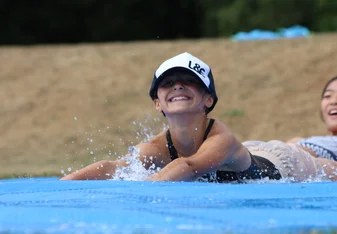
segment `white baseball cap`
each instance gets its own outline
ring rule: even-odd
[[[208,109],[207,113],[211,111],[214,107],[218,99],[216,93],[213,76],[212,75],[211,68],[205,63],[196,57],[195,57],[189,53],[185,52],[165,61],[161,64],[155,72],[151,87],[149,92],[150,96],[153,100],[156,98],[157,94],[158,83],[162,80],[169,71],[178,70],[189,73],[200,80],[206,89],[212,96],[214,100],[213,105]]]

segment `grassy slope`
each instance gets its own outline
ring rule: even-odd
[[[0,130],[1,134],[0,149],[0,177],[30,175],[59,175],[63,168],[66,172],[69,167],[77,168],[103,158],[113,158],[124,153],[127,146],[144,139],[147,134],[156,133],[162,128],[164,120],[161,115],[155,111],[148,95],[148,90],[155,68],[165,59],[182,52],[187,51],[201,58],[211,65],[217,88],[219,101],[211,116],[223,120],[241,141],[254,139],[265,140],[276,139],[285,140],[297,135],[306,136],[325,133],[325,129],[319,117],[319,96],[325,81],[337,74],[337,34],[289,40],[235,42],[225,39],[193,40],[174,41],[68,45],[54,46],[0,47],[0,98],[3,102],[3,106],[0,110]]]

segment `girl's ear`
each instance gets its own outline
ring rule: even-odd
[[[209,96],[205,98],[207,98],[205,102],[205,106],[208,108],[210,108],[213,104],[214,100],[212,96],[210,95],[206,95]]]
[[[158,99],[155,99],[154,102],[155,107],[158,112],[162,112],[162,109]]]

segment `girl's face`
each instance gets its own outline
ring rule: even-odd
[[[337,80],[333,80],[327,87],[323,94],[321,104],[321,115],[323,119],[323,120],[326,124],[329,132],[333,135],[337,135]]]
[[[205,107],[209,107],[213,104],[213,99],[209,93],[208,93],[203,85],[200,80],[192,75],[184,73],[175,73],[164,78],[158,85],[157,96],[159,97],[155,101],[155,106],[158,111],[163,111],[167,115],[171,113],[179,114],[192,112],[196,112],[200,111],[205,112]]]

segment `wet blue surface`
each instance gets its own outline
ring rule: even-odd
[[[326,231],[337,229],[337,183],[324,182],[306,183],[223,184],[202,183],[194,182],[163,182],[117,181],[59,181],[55,178],[37,178],[33,179],[18,179],[0,180],[0,232],[7,232],[30,233],[36,232],[49,233],[228,233],[297,233],[301,231],[315,230]]]

